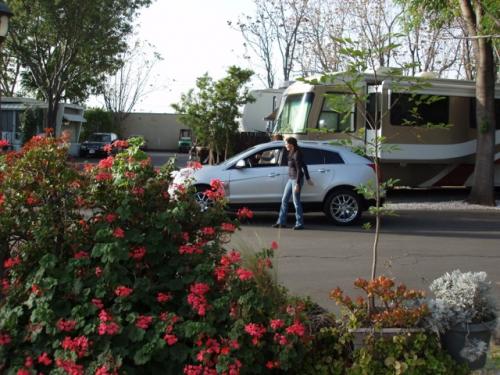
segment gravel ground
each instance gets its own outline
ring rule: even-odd
[[[395,210],[442,210],[446,211],[455,210],[459,211],[466,210],[473,210],[496,211],[500,212],[500,200],[496,200],[496,207],[492,207],[470,204],[469,204],[464,201],[456,201],[434,202],[423,202],[405,203],[401,202],[397,203],[393,203],[389,201],[386,202],[385,206],[390,209]]]
[[[496,206],[492,207],[470,204],[466,202],[469,193],[469,189],[396,189],[388,192],[386,200],[386,207],[395,210],[455,210],[459,211],[463,210],[492,211],[496,211],[500,212],[500,190],[495,190]]]

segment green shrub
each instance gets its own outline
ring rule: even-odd
[[[463,366],[459,365],[441,348],[438,336],[432,333],[413,333],[411,334],[396,336],[389,340],[383,338],[368,340],[368,344],[364,347],[355,351],[354,353],[352,366],[347,370],[347,375],[397,375],[401,374],[416,375],[454,375],[467,374],[468,370]]]
[[[214,206],[202,213],[194,198],[194,190],[188,186],[179,186],[170,191],[172,164],[156,171],[134,140],[124,152],[78,171],[66,161],[67,147],[62,140],[46,137],[34,137],[20,152],[0,155],[0,243],[4,269],[0,307],[0,373],[5,374],[147,374],[262,374],[289,370],[301,363],[309,339],[303,304],[283,300],[275,301],[272,294],[261,293],[257,281],[270,265],[275,246],[263,250],[257,254],[263,261],[259,272],[245,267],[237,251],[226,252],[225,246],[239,221],[229,219],[224,211],[223,185],[215,180],[209,193],[215,200]]]
[[[351,355],[352,351],[351,349],[350,338],[345,329],[339,326],[335,327],[322,328],[314,337],[310,346],[311,350],[305,357],[301,367],[294,373],[305,375],[343,375],[350,365]]]

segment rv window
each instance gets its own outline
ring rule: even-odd
[[[307,128],[307,121],[314,97],[314,95],[311,91],[303,94],[287,96],[283,108],[280,112],[274,132],[277,133],[305,133]]]
[[[477,128],[476,111],[476,98],[470,98],[469,116],[470,124],[470,128]],[[496,125],[496,129],[500,129],[500,99],[495,99],[495,111]]]
[[[317,126],[320,129],[324,129],[335,132],[354,131],[355,127],[354,99],[352,95],[348,94],[327,93],[323,101],[322,109]]]
[[[449,96],[439,96],[393,93],[391,96],[391,124],[395,126],[427,126],[448,124],[449,118]]]

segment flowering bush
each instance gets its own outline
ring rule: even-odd
[[[380,328],[404,328],[417,327],[423,322],[423,318],[428,315],[428,308],[426,304],[421,302],[425,294],[421,291],[409,289],[403,284],[396,285],[393,279],[383,276],[381,276],[373,280],[369,281],[360,278],[355,281],[354,285],[365,293],[366,297],[359,297],[353,301],[350,297],[345,295],[341,289],[337,288],[331,291],[330,297],[335,300],[337,304],[345,308],[353,326],[357,327],[361,326],[368,327],[374,326]],[[368,298],[374,296],[378,304],[374,310],[369,311],[368,306]]]
[[[298,363],[308,340],[303,305],[284,298],[278,301],[261,291],[256,280],[272,266],[271,259],[277,243],[258,253],[260,267],[250,268],[245,266],[238,251],[224,249],[232,234],[238,227],[238,220],[229,220],[223,209],[224,201],[220,182],[214,181],[210,193],[214,204],[202,213],[193,197],[194,191],[190,186],[178,186],[174,194],[169,193],[172,165],[155,170],[134,139],[122,153],[79,170],[67,162],[67,146],[63,140],[50,137],[35,137],[20,152],[0,155],[0,242],[3,268],[0,309],[0,372],[8,374],[31,374],[50,373],[78,375],[83,374],[213,374],[264,373],[281,369],[286,371]],[[251,211],[245,210],[240,213],[245,218],[251,217]]]

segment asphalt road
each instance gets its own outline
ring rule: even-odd
[[[486,271],[492,283],[494,296],[500,302],[500,210],[428,211],[427,210],[397,211],[397,216],[384,218],[380,240],[378,273],[393,277],[410,287],[428,291],[430,282],[445,272],[457,269],[464,271]],[[271,241],[277,241],[279,246],[274,263],[277,280],[286,286],[292,293],[304,296],[310,296],[313,300],[329,310],[336,311],[335,303],[329,299],[329,291],[338,286],[353,295],[357,295],[351,283],[358,277],[370,278],[371,256],[374,232],[362,229],[360,225],[346,228],[331,226],[321,214],[306,214],[305,222],[308,229],[301,231],[270,228],[276,219],[277,213],[257,213],[251,223],[243,225],[242,230],[235,234],[230,245],[245,252],[251,251],[270,245]],[[289,223],[293,223],[293,217],[289,217]],[[364,220],[373,221],[369,216]]]

